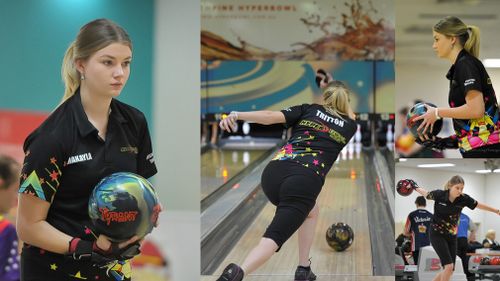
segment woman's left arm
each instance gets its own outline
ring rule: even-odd
[[[465,99],[467,103],[459,107],[453,108],[439,108],[438,111],[440,117],[459,119],[475,119],[483,117],[485,110],[485,106],[482,92],[475,90],[469,90],[466,95]]]
[[[482,92],[475,90],[469,90],[467,93],[465,98],[466,102],[464,105],[458,107],[450,108],[439,108],[433,107],[426,105],[427,111],[426,113],[414,119],[416,121],[423,119],[423,121],[417,130],[419,131],[424,129],[422,132],[423,134],[432,128],[433,124],[438,120],[438,116],[442,118],[465,119],[475,119],[483,117],[485,110],[485,106]]]
[[[481,203],[478,202],[477,206],[476,207],[482,210],[489,211],[494,213],[498,215],[500,215],[500,210],[492,207],[485,204]]]

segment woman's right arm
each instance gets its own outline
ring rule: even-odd
[[[42,200],[31,195],[25,194],[19,194],[19,201],[17,219],[17,230],[19,238],[28,244],[36,246],[55,253],[64,254],[68,253],[69,243],[71,241],[72,237],[58,230],[49,224],[46,220],[47,214],[50,207],[50,203]]]
[[[427,196],[429,193],[427,190],[421,187],[417,187],[416,189],[415,187],[415,191],[416,191],[423,196],[427,198]]]
[[[282,123],[287,122],[283,113],[279,111],[272,111],[264,110],[262,111],[238,112],[231,112],[227,117],[220,121],[220,128],[229,132],[236,132],[236,124],[237,120],[249,121],[260,124],[267,125]]]

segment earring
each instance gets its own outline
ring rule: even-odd
[[[81,74],[81,78],[79,79],[84,80],[85,80],[85,78],[84,74]]]

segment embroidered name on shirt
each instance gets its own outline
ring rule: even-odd
[[[345,126],[344,125],[344,121],[337,118],[333,118],[333,117],[327,115],[319,110],[317,110],[317,112],[316,116],[327,122],[332,123],[341,127]]]
[[[127,152],[135,154],[138,154],[138,148],[133,146],[125,146],[120,148],[120,152]]]
[[[430,221],[432,219],[429,217],[425,218],[421,218],[415,217],[414,221],[417,223],[426,222]]]
[[[467,79],[466,81],[465,79],[464,86],[467,86],[475,83],[475,79]]]
[[[82,154],[73,156],[70,156],[68,160],[66,165],[68,165],[81,162],[92,160],[92,156],[91,153],[86,153]]]

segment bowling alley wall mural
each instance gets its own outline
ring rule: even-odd
[[[215,114],[233,111],[266,110],[279,110],[288,106],[305,103],[321,103],[321,94],[314,81],[315,69],[322,68],[333,74],[334,78],[346,82],[354,93],[351,102],[356,112],[394,112],[394,23],[393,0],[369,1],[365,0],[333,1],[322,0],[316,1],[251,1],[245,0],[229,1],[217,0],[213,1],[201,0],[201,114]]]

